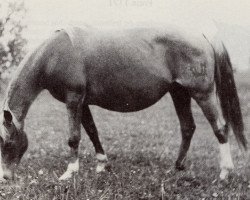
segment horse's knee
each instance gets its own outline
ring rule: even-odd
[[[184,139],[191,139],[196,129],[196,125],[195,124],[191,124],[191,125],[184,127],[181,128],[182,135]]]
[[[81,137],[76,135],[72,136],[71,136],[68,141],[69,148],[70,147],[75,149],[78,148],[80,140],[81,140]]]

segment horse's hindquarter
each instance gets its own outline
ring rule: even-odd
[[[173,77],[173,81],[180,84],[191,91],[205,92],[211,89],[213,85],[214,81],[214,65],[215,67],[214,58],[214,53],[212,47],[204,37],[201,34],[200,37],[193,37],[191,36],[183,38],[176,38],[171,40],[168,38],[158,38],[158,42],[163,44],[166,48],[166,65],[169,67]]]
[[[84,49],[89,48],[89,52],[84,56],[87,78],[87,93],[86,100],[88,104],[95,104],[108,109],[123,112],[140,110],[153,104],[161,98],[167,91],[172,78],[171,74],[165,64],[164,53],[165,55],[164,49],[161,45],[157,45],[151,38],[150,35],[137,35],[129,32],[121,33],[118,32],[117,35],[103,35],[93,36],[87,40],[83,47]]]

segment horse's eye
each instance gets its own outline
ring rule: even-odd
[[[9,141],[5,143],[4,148],[7,149],[11,149],[13,147],[14,143],[13,141]]]

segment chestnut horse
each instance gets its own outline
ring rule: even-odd
[[[0,160],[0,179],[8,179],[13,177],[15,167],[19,162],[28,145],[26,133],[24,131],[24,121],[29,108],[37,96],[43,89],[47,89],[53,97],[66,104],[69,123],[69,135],[68,144],[71,150],[71,158],[66,171],[59,179],[63,180],[69,178],[79,170],[78,148],[81,137],[81,123],[94,146],[98,162],[97,172],[104,171],[107,157],[99,140],[98,133],[88,105],[96,105],[109,110],[121,112],[130,112],[142,110],[154,104],[164,95],[169,92],[172,98],[180,122],[182,141],[176,163],[176,169],[184,169],[184,163],[189,146],[196,127],[193,118],[191,108],[191,97],[198,103],[211,126],[215,135],[218,139],[221,157],[220,164],[221,169],[220,178],[225,179],[229,171],[233,166],[228,139],[228,132],[231,127],[236,138],[240,145],[247,149],[247,142],[243,132],[243,125],[242,116],[231,64],[228,53],[222,42],[210,42],[203,34],[191,35],[181,31],[169,29],[147,28],[139,28],[122,30],[90,28],[74,28],[57,31],[24,59],[21,63],[9,86],[4,103],[1,124],[0,143],[1,147]]]

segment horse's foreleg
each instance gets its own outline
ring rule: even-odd
[[[176,163],[176,168],[180,170],[186,169],[185,168],[185,164],[184,164],[186,157],[188,149],[189,149],[192,137],[195,130],[195,125],[191,109],[191,98],[187,91],[182,86],[176,85],[176,86],[170,93],[172,97],[174,104],[180,123],[181,130],[182,136],[182,140],[180,148],[178,157]]]
[[[81,117],[82,111],[81,113],[82,107],[82,95],[74,93],[75,92],[69,92],[67,96],[66,106],[67,108],[69,124],[69,137],[68,144],[70,148],[70,160],[66,171],[60,178],[60,180],[64,180],[69,178],[72,177],[72,176],[74,172],[78,172],[79,168],[78,148],[81,137],[80,131],[81,129],[80,125],[81,121]]]
[[[221,179],[225,179],[227,176],[229,172],[229,170],[234,168],[230,150],[230,146],[228,142],[228,128],[221,113],[221,109],[220,108],[219,103],[216,98],[216,95],[213,91],[213,93],[205,97],[201,96],[196,97],[196,100],[198,104],[201,108],[204,114],[208,120],[212,127],[215,135],[217,138],[219,142],[220,158],[220,166],[221,170],[220,177]]]
[[[97,161],[98,159],[98,164],[96,170],[98,172],[104,171],[107,161],[107,157],[104,151],[98,136],[98,132],[94,122],[93,119],[92,115],[90,111],[89,106],[85,105],[87,106],[83,106],[82,113],[82,124],[85,130],[93,144],[95,149],[96,155]]]

